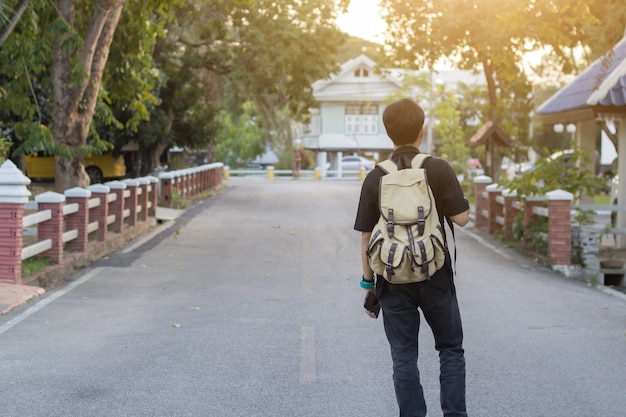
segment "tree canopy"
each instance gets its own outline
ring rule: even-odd
[[[99,152],[114,144],[118,149],[131,141],[137,143],[149,162],[144,165],[151,170],[158,162],[158,156],[165,147],[176,145],[197,149],[214,149],[224,108],[234,118],[226,119],[227,125],[244,114],[243,103],[252,102],[265,138],[290,146],[291,122],[303,119],[313,101],[311,83],[337,69],[336,50],[345,38],[334,23],[338,5],[334,0],[232,0],[216,1],[58,0],[54,2],[33,0],[18,19],[9,19],[8,7],[1,23],[16,22],[0,51],[0,132],[15,142],[18,153],[26,153],[40,147],[57,156],[57,189],[85,184],[83,161],[85,152]],[[339,7],[346,7],[348,2],[341,0]]]

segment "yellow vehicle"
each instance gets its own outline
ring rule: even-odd
[[[111,152],[99,155],[92,155],[85,157],[85,169],[90,179],[91,184],[100,183],[106,179],[112,179],[124,177],[126,174],[126,168],[123,156],[115,158]],[[55,168],[54,157],[48,156],[40,151],[29,155],[25,156],[25,175],[33,179],[54,179],[55,175]]]

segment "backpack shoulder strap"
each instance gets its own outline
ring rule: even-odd
[[[415,169],[422,168],[423,163],[429,158],[432,156],[428,154],[419,153],[413,158],[412,163],[412,167]]]
[[[378,168],[379,167],[387,174],[398,171],[398,169],[396,165],[391,159],[387,159],[377,164]]]

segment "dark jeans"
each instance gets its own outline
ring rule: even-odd
[[[441,406],[445,417],[466,417],[465,388],[465,366],[464,351],[462,346],[463,336],[462,325],[456,296],[453,284],[435,286],[429,282],[406,284],[390,284],[384,281],[381,296],[385,332],[390,345],[393,363],[393,380],[401,417],[425,417],[427,411],[417,365],[418,353],[418,336],[420,321],[419,307],[432,330],[440,360],[440,392]],[[445,292],[440,287],[446,288]]]

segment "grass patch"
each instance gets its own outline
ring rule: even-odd
[[[607,194],[600,194],[594,196],[594,204],[599,205],[610,205],[611,203],[611,196]]]
[[[56,263],[48,258],[39,258],[33,257],[22,261],[22,275],[26,276],[38,273],[40,271],[46,267]]]

